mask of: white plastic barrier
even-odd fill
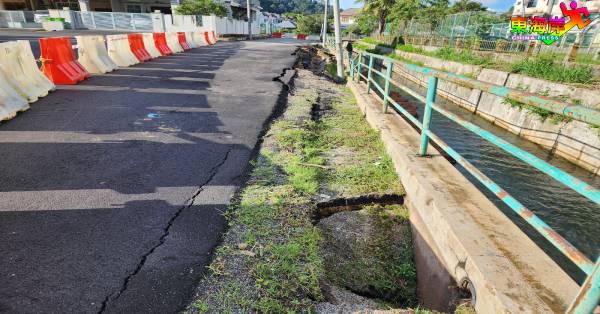
[[[109,57],[107,49],[105,45],[103,36],[76,36],[79,57],[78,61],[88,72],[96,74],[101,74],[113,71],[117,68],[117,64]]]
[[[20,60],[24,71],[38,84],[44,87],[48,91],[54,91],[56,88],[55,84],[40,70],[37,64],[31,48],[30,42],[25,40],[20,40],[16,42],[18,43],[20,49],[22,58]]]
[[[194,39],[193,33],[195,33],[191,31],[187,31],[189,32],[185,32],[186,42],[187,42],[189,47],[192,48],[196,48],[199,46]]]
[[[162,56],[162,55],[158,49],[156,48],[156,44],[154,40],[153,33],[143,33],[143,40],[146,51],[149,53],[152,58],[156,58]]]
[[[16,116],[18,112],[22,111],[26,111],[29,107],[27,100],[20,95],[12,86],[8,81],[4,72],[0,69],[0,121],[12,119]]]
[[[178,34],[175,32],[167,32],[166,35],[167,45],[173,53],[179,53],[184,51],[183,49],[179,43]]]
[[[203,42],[207,45],[214,45],[215,43],[211,41],[211,37],[210,32],[203,32],[202,38]]]
[[[209,32],[209,34],[211,37],[213,43],[217,43],[218,41],[218,36],[216,32],[217,31],[211,32],[213,31]]]
[[[15,91],[29,102],[33,102],[37,101],[39,97],[45,97],[50,91],[55,89],[54,84],[49,81],[41,72],[38,67],[34,58],[28,41],[14,41],[12,42],[0,43],[0,69],[3,73],[7,82]]]
[[[118,66],[123,67],[127,67],[139,63],[139,61],[136,56],[132,52],[129,44],[129,40],[127,35],[107,35],[106,37],[107,41],[108,55]]]
[[[199,47],[209,45],[205,42],[204,35],[204,31],[194,31],[193,34],[193,39],[197,46]]]

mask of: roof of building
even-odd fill
[[[291,29],[296,28],[296,26],[293,22],[286,20],[281,23],[277,24],[277,27],[282,28],[287,28]]]
[[[362,9],[358,8],[351,8],[346,10],[345,10],[340,13],[341,16],[353,16],[357,15],[360,11]]]

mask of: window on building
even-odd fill
[[[129,3],[126,7],[127,12],[132,13],[141,13],[141,6],[139,5],[129,5]]]
[[[527,5],[528,8],[536,7],[537,5],[537,0],[528,0]]]

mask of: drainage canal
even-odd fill
[[[547,175],[523,162],[438,113],[433,111],[431,130],[474,165],[542,219],[592,260],[600,254],[600,210],[596,204]],[[600,178],[558,156],[554,156],[539,146],[505,130],[464,109],[450,103],[441,97],[435,103],[475,124],[518,147],[527,151],[577,178],[595,187],[600,189]],[[499,199],[460,166],[456,165],[463,174],[473,183],[513,221],[576,280],[580,283],[585,279],[583,272],[573,264]],[[393,91],[399,93],[402,98],[409,100],[412,108],[416,108],[417,116],[422,120],[424,104],[397,88],[392,87]],[[394,79],[422,95],[426,95],[426,89],[396,75]]]

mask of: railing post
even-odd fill
[[[111,16],[113,29],[114,30],[118,29],[116,27],[115,13],[113,12],[111,12]]]
[[[348,59],[349,61],[349,66],[350,78],[352,79],[354,76],[354,61],[351,57],[350,55]]]
[[[436,97],[438,78],[434,76],[430,76],[428,82],[428,87],[427,94],[426,103],[423,120],[423,124],[421,136],[421,142],[419,156],[425,156],[427,153],[428,144],[429,140],[428,132],[430,128],[432,112],[432,106],[435,101]]]
[[[388,108],[390,91],[390,82],[392,74],[393,66],[393,62],[389,59],[388,62],[385,79],[385,88],[384,101],[384,105],[383,112],[386,113],[388,112]]]
[[[372,76],[373,59],[373,55],[369,55],[369,62],[367,80],[367,93],[370,93]]]
[[[565,313],[568,314],[584,314],[593,313],[597,305],[600,301],[600,255],[596,262],[595,266],[590,274],[584,282],[580,290]]]
[[[132,26],[134,31],[135,29],[136,31],[136,22],[135,18],[134,13],[131,13],[130,17]]]
[[[357,71],[358,75],[357,76],[357,82],[360,82],[361,77],[361,73],[362,59],[362,54],[363,53],[359,52],[358,60]]]
[[[91,16],[92,25],[93,29],[97,29],[96,23],[94,15],[94,12],[89,12],[90,18]]]

